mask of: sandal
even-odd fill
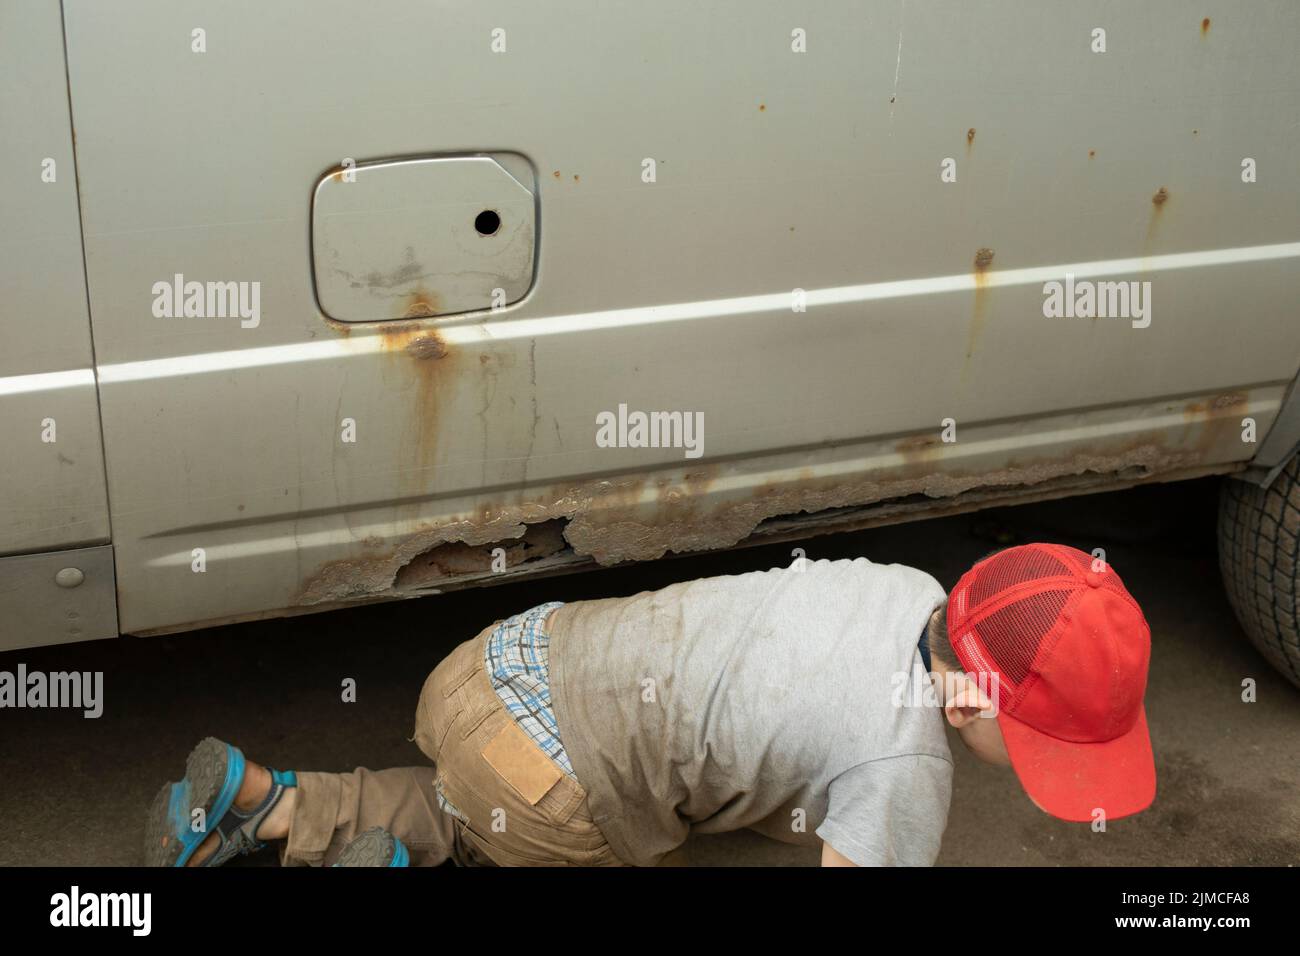
[[[146,825],[145,864],[152,866],[184,867],[202,842],[215,831],[219,838],[218,848],[201,866],[219,866],[238,854],[246,855],[267,845],[256,838],[257,829],[279,801],[286,789],[297,785],[295,773],[271,770],[272,785],[265,799],[250,812],[244,813],[233,805],[244,776],[245,760],[240,749],[209,736],[197,745],[187,758],[185,778],[180,782],[164,784],[153,802]],[[195,810],[203,810],[202,825],[196,829]]]

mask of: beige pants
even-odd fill
[[[451,859],[461,865],[622,866],[591,818],[584,788],[566,775],[517,725],[492,687],[484,666],[485,643],[492,627],[455,649],[427,678],[417,707],[414,739],[434,766],[334,774],[298,772],[299,791],[281,861],[286,865],[329,865],[354,836],[373,826],[383,826],[407,846],[414,866],[434,866]],[[437,792],[457,811],[455,816],[441,809]]]

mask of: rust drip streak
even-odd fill
[[[987,319],[988,271],[995,254],[994,249],[983,247],[976,251],[973,266],[973,276],[975,287],[975,293],[972,318],[970,326],[965,357],[968,361],[972,356]]]

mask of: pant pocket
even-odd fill
[[[463,839],[498,866],[541,866],[562,864],[562,857],[549,852],[549,830],[538,820],[526,820],[527,804],[521,805],[504,792],[494,792],[490,786],[472,784],[458,773],[459,768],[442,766],[436,773],[435,792],[445,812],[450,812]],[[448,747],[449,754],[458,748]]]

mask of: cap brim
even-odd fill
[[[1099,808],[1109,821],[1137,813],[1152,805],[1156,790],[1156,775],[1144,705],[1133,727],[1120,737],[1102,743],[1077,743],[1058,739],[1042,733],[1004,713],[997,718],[1014,769],[1024,789],[1037,805],[1049,814],[1068,821],[1091,822]]]

